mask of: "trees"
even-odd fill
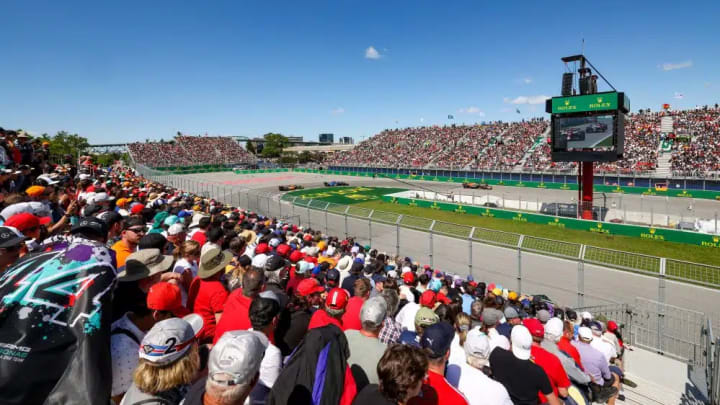
[[[255,153],[256,155],[256,149],[254,144],[251,140],[247,140],[245,145],[245,149],[250,153],[254,155]]]
[[[269,158],[278,157],[282,154],[283,149],[289,145],[289,141],[287,137],[277,133],[268,133],[263,136],[264,140],[264,145],[263,149],[261,153],[262,157]]]
[[[40,138],[49,142],[50,142],[50,154],[58,157],[62,157],[68,154],[76,158],[82,151],[90,146],[87,138],[79,136],[78,134],[70,134],[65,131],[59,131],[57,134],[51,137],[44,133]]]

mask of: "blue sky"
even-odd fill
[[[586,54],[616,88],[630,95],[633,110],[669,103],[679,108],[720,102],[720,1],[676,2],[590,2],[584,10],[572,2],[359,2],[355,1],[267,2],[113,2],[7,1],[0,4],[2,57],[0,65],[0,127],[26,129],[34,133],[68,130],[87,137],[92,144],[170,138],[177,132],[256,136],[272,131],[314,140],[324,131],[361,140],[389,127],[446,124],[451,113],[457,123],[516,119],[545,115],[541,97],[558,95],[564,66],[558,58],[579,52],[584,37]]]

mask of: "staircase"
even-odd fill
[[[671,173],[671,153],[667,152],[664,152],[659,149],[658,152],[658,164],[657,168],[655,172],[655,176],[659,178],[666,178],[670,177]]]
[[[539,136],[533,144],[526,152],[516,166],[511,170],[514,172],[522,172],[525,163],[528,157],[532,155],[535,149],[541,145],[546,140],[549,135],[550,131],[550,126],[548,126],[544,132]]]

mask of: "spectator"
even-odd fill
[[[239,405],[244,403],[259,380],[260,370],[267,342],[258,334],[250,331],[229,331],[214,345],[210,352],[208,363],[208,373],[207,377],[200,379],[191,386],[183,404],[188,405],[209,405],[220,404]]]
[[[490,378],[489,358],[491,351],[489,339],[486,334],[476,328],[468,331],[463,347],[466,358],[465,362],[449,366],[447,372],[447,380],[464,394],[470,404],[488,404],[509,405],[513,403],[505,387],[498,382]]]
[[[223,316],[218,323],[215,331],[214,342],[217,342],[225,332],[232,330],[249,330],[252,326],[249,310],[254,299],[263,291],[265,284],[265,277],[263,269],[253,267],[244,275],[241,289],[237,289],[230,293],[225,302]]]
[[[606,402],[611,405],[613,405],[617,397],[619,389],[619,377],[610,371],[608,362],[603,354],[599,351],[591,346],[593,338],[593,334],[590,328],[584,326],[579,328],[577,341],[573,341],[573,345],[576,347],[581,359],[583,368],[590,376],[592,380],[590,384],[594,400],[598,402]]]
[[[402,330],[400,323],[396,321],[394,315],[396,314],[399,301],[399,297],[397,291],[394,289],[387,288],[382,291],[381,296],[386,301],[387,311],[386,317],[383,323],[383,326],[378,337],[381,342],[387,344],[397,343]]]
[[[563,338],[563,321],[558,318],[554,317],[549,320],[545,326],[545,336],[541,343],[541,347],[550,353],[556,356],[560,361],[569,379],[574,382],[581,385],[587,385],[590,381],[590,377],[580,368],[579,363],[576,364],[572,357],[559,349],[558,342]]]
[[[16,262],[19,257],[23,244],[27,239],[23,234],[13,227],[4,226],[0,228],[0,275],[11,265]]]
[[[505,387],[514,403],[524,403],[531,404],[538,403],[538,393],[542,393],[545,397],[548,404],[557,405],[561,403],[554,393],[553,388],[547,376],[541,367],[530,361],[531,354],[532,338],[527,328],[521,324],[513,328],[511,336],[512,344],[512,352],[501,348],[492,349],[489,360],[493,377]]]
[[[386,345],[379,341],[378,337],[387,313],[387,305],[382,297],[374,297],[364,301],[359,317],[361,322],[361,330],[346,329],[345,333],[350,351],[350,355],[348,359],[358,391],[368,384],[378,384],[377,366],[378,362],[385,352]]]
[[[451,385],[447,381],[444,376],[445,370],[445,365],[449,357],[450,351],[450,347],[454,335],[454,331],[452,326],[444,322],[439,322],[430,326],[423,332],[420,345],[428,356],[428,372],[426,380],[423,383],[421,390],[421,395],[414,398],[409,401],[410,405],[429,404],[467,404],[465,397]]]
[[[543,341],[545,333],[544,327],[540,320],[536,318],[528,318],[523,321],[523,325],[528,329],[532,337],[531,356],[533,362],[541,367],[545,372],[552,386],[554,395],[558,396],[562,400],[568,397],[568,389],[571,384],[567,375],[559,359],[541,347],[540,343]],[[539,403],[543,403],[547,402],[541,392],[540,394]]]
[[[471,326],[471,320],[468,314],[461,312],[456,317],[454,325],[455,332],[451,346],[450,355],[448,362],[450,364],[460,365],[465,363],[465,353],[463,346]]]
[[[414,331],[405,330],[400,334],[399,341],[404,344],[410,344],[419,347],[423,333],[426,328],[439,322],[439,318],[438,315],[427,307],[422,307],[416,312],[414,323]]]
[[[211,249],[201,257],[198,275],[192,282],[188,296],[188,308],[203,317],[204,324],[203,329],[200,333],[199,339],[202,344],[211,342],[214,338],[216,326],[221,317],[228,293],[224,285],[220,282],[225,266],[230,262],[232,255],[230,252],[217,249]]]
[[[261,333],[263,338],[268,341],[260,368],[259,380],[251,392],[250,397],[250,405],[255,404],[259,405],[264,404],[267,396],[270,390],[276,382],[281,370],[282,364],[282,355],[278,347],[273,344],[274,334],[280,312],[280,306],[279,299],[270,291],[265,291],[253,299],[249,309],[249,316],[253,330]]]
[[[308,329],[319,328],[331,324],[339,327],[342,331],[343,327],[341,320],[346,308],[349,298],[347,291],[340,288],[336,288],[329,291],[326,299],[324,308],[316,310],[313,314],[308,325]]]
[[[353,401],[353,405],[405,405],[420,393],[423,380],[428,370],[428,362],[426,354],[419,348],[403,345],[391,345],[385,351],[377,365],[377,372],[379,384],[370,384],[360,391]]]
[[[163,273],[169,270],[172,265],[172,256],[168,256],[162,255],[158,249],[147,249],[133,253],[128,256],[125,268],[117,274],[118,285],[113,298],[113,317],[117,317],[114,321],[118,319],[128,312],[142,311],[146,301],[146,296],[151,287],[162,280]]]
[[[284,356],[288,356],[300,343],[308,331],[312,315],[322,303],[323,300],[321,295],[325,290],[315,278],[309,278],[303,280],[297,287],[296,294],[291,296],[288,307],[290,314],[286,325],[280,325],[276,334],[276,342],[281,351]]]
[[[121,234],[121,239],[111,247],[115,252],[118,268],[125,266],[125,262],[128,256],[134,252],[137,251],[140,240],[146,232],[146,226],[144,222],[140,217],[133,216],[128,218],[124,221],[124,228]]]
[[[200,360],[195,336],[196,332],[190,323],[180,318],[170,318],[159,322],[150,329],[141,342],[142,350],[139,350],[139,363],[133,375],[133,383],[124,396],[121,405],[131,405],[139,402],[146,403],[154,402],[173,405],[179,404],[184,398],[200,367]]]
[[[189,240],[181,243],[174,253],[176,261],[173,267],[173,272],[181,275],[182,285],[183,303],[187,306],[187,293],[194,278],[197,277],[198,269],[198,263],[200,259],[200,247],[199,243],[193,240]]]
[[[193,240],[197,241],[200,245],[202,247],[205,243],[207,239],[206,234],[209,228],[210,228],[211,218],[201,213],[196,213],[198,214],[193,215],[191,224],[189,226],[190,232],[188,233],[188,237]]]
[[[345,312],[342,317],[342,322],[344,330],[360,330],[362,327],[360,316],[361,309],[370,296],[370,280],[364,278],[357,279],[354,283],[354,296],[349,299],[346,308]]]
[[[496,327],[503,316],[502,312],[494,308],[485,308],[482,312],[482,325],[481,330],[487,334],[490,340],[491,348],[499,347],[506,350],[510,350],[510,343],[508,339],[497,331]]]

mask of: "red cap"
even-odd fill
[[[346,246],[350,243],[349,242],[348,240],[344,240],[342,241],[341,242],[341,246]]]
[[[618,329],[618,326],[616,322],[614,321],[608,321],[607,326],[607,330],[611,332],[613,332]]]
[[[130,211],[131,215],[135,215],[140,214],[145,207],[143,204],[137,204],[133,205]]]
[[[422,294],[420,298],[420,305],[423,306],[433,309],[437,301],[437,297],[435,293],[431,290],[425,290]]]
[[[442,293],[437,293],[437,301],[447,305],[451,304],[452,301],[444,294]]]
[[[409,284],[413,282],[415,278],[413,273],[411,272],[404,272],[402,276],[403,281],[405,284]]]
[[[544,337],[544,327],[542,323],[538,319],[534,318],[527,318],[523,320],[523,324],[529,331],[532,336],[541,338]]]
[[[51,221],[51,217],[38,217],[33,215],[29,213],[20,213],[12,216],[5,222],[3,226],[10,226],[18,229],[21,233],[29,229],[39,227],[39,225],[43,225],[47,224]]]
[[[303,259],[304,260],[311,263],[316,264],[318,263],[318,259],[315,257],[308,256],[304,256]]]
[[[172,283],[166,282],[160,282],[153,285],[148,292],[147,297],[147,307],[152,310],[167,311],[171,312],[176,316],[181,317],[188,314],[189,312],[182,304],[182,298],[180,288]]]
[[[277,246],[276,251],[278,254],[282,256],[287,258],[290,251],[290,249],[289,245],[285,244],[281,244]]]
[[[297,289],[297,293],[301,296],[308,296],[314,293],[324,292],[324,288],[320,285],[317,279],[312,277],[304,279],[298,284]]]
[[[297,225],[292,225],[292,231],[293,233],[297,233],[298,232],[298,228]]]
[[[295,250],[290,254],[289,259],[292,263],[296,263],[302,259],[305,255],[301,252],[299,250]]]
[[[341,288],[333,288],[328,294],[326,299],[325,306],[326,308],[337,309],[342,309],[346,306],[349,299],[349,295],[347,291]]]
[[[424,269],[427,270],[431,270],[431,267],[430,266],[426,264],[425,266],[424,264]]]
[[[495,283],[489,283],[491,284],[487,285],[487,291],[490,292],[494,289],[496,288],[496,287]]]
[[[312,235],[308,234],[306,234],[303,236],[303,240],[306,241],[312,241],[313,238]]]
[[[269,250],[269,245],[266,243],[261,243],[257,245],[255,251],[256,254],[264,254],[268,252]]]

